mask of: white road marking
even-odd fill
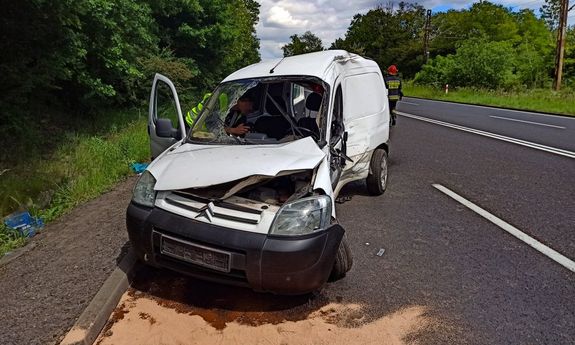
[[[536,125],[550,127],[561,129],[565,129],[566,127],[554,125],[547,124],[529,121],[515,119],[497,116],[489,116],[489,117],[497,119],[512,121],[519,122]]]
[[[420,104],[404,101],[399,101],[403,104],[406,104],[418,106]]]
[[[396,113],[403,116],[439,125],[460,130],[508,142],[532,148],[556,154],[575,159],[575,152],[570,151],[535,143],[523,140],[505,136],[489,132],[479,130],[458,125],[415,115],[399,111],[396,110]]]
[[[486,219],[517,238],[569,270],[575,273],[575,262],[549,247],[526,234],[515,227],[464,198],[440,184],[433,184],[432,186]]]
[[[541,116],[545,116],[558,118],[575,120],[575,116],[562,115],[558,114],[557,115],[540,113],[526,110],[520,110],[500,108],[493,106],[486,106],[471,104],[444,101],[440,100],[425,99],[415,98],[418,100],[433,102],[438,102],[450,104],[458,106],[464,106],[480,108],[489,109],[493,110],[494,109],[502,111],[520,113]]]

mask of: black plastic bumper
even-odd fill
[[[310,235],[295,237],[283,237],[260,234],[220,227],[186,218],[157,208],[146,208],[131,203],[128,208],[126,220],[129,238],[136,253],[141,260],[153,266],[167,268],[203,279],[228,284],[250,287],[257,291],[264,291],[282,294],[303,294],[317,290],[326,282],[330,274],[338,248],[344,234],[344,229],[336,224]],[[160,238],[165,235],[211,248],[231,253],[230,272],[221,272],[167,256],[160,253]]]

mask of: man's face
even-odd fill
[[[253,110],[253,102],[249,99],[241,99],[239,100],[238,101],[238,108],[241,113],[246,115],[252,112]]]

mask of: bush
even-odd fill
[[[509,41],[494,42],[483,39],[470,39],[465,41],[460,45],[455,54],[446,56],[438,56],[430,60],[414,78],[415,84],[428,85],[439,87],[446,84],[459,87],[471,87],[495,90],[501,89],[508,90],[541,87],[548,87],[551,81],[549,75],[549,56],[543,55],[527,42],[523,42],[515,46]]]

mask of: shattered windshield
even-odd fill
[[[234,81],[220,84],[210,97],[204,103],[202,111],[188,135],[188,141],[198,143],[229,144],[270,144],[287,142],[310,136],[317,142],[324,138],[324,115],[327,111],[327,85],[316,78],[284,78],[278,79],[251,79]]]

